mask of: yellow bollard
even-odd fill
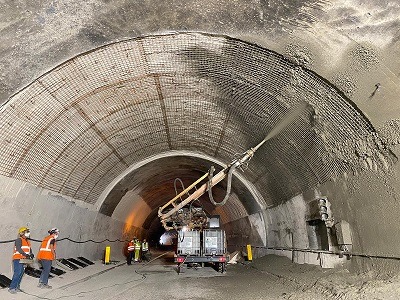
[[[247,251],[248,257],[248,261],[252,261],[252,249],[250,244],[247,244]]]
[[[104,262],[105,264],[109,264],[110,262],[110,256],[111,248],[110,246],[106,246],[105,251],[105,255]]]

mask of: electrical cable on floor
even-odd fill
[[[76,294],[61,296],[53,298],[49,298],[42,296],[37,295],[28,293],[22,290],[21,291],[22,293],[38,298],[38,299],[51,300],[63,299],[78,296],[84,294],[92,293],[94,292],[101,291],[101,290],[117,286],[123,285],[137,281],[142,281],[146,278],[141,278],[139,279],[131,280],[127,282],[121,283],[119,283],[112,285],[93,290],[87,291],[83,291]]]
[[[375,255],[371,254],[366,254],[358,253],[343,251],[340,252],[327,250],[307,249],[303,248],[299,248],[277,247],[257,246],[253,246],[251,247],[257,249],[276,250],[287,251],[304,252],[322,254],[328,254],[339,255],[352,256],[370,258],[385,259],[400,260],[400,257],[392,256]],[[243,248],[246,246],[240,245],[227,245],[230,247],[236,247]]]
[[[152,262],[174,251],[168,251],[147,262],[134,272],[142,277],[139,279],[130,280],[123,283],[118,283],[108,286],[88,291],[83,291],[76,294],[70,295],[61,296],[53,298],[50,298],[33,294],[28,293],[22,290],[20,291],[23,293],[30,296],[36,297],[37,299],[48,300],[55,300],[68,298],[99,291],[109,288],[117,286],[124,285],[135,282],[139,281],[141,282],[145,280],[147,278],[145,274],[138,272],[140,270],[144,268]],[[117,266],[118,267],[124,265],[125,265],[125,261],[124,263]]]
[[[165,255],[170,253],[174,253],[173,251],[170,251],[166,252],[147,262],[134,272],[140,275],[145,276],[145,275],[138,272],[138,271],[142,269],[152,262],[160,258]]]

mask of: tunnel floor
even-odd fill
[[[129,266],[122,262],[110,265],[104,265],[100,262],[86,268],[68,272],[62,276],[51,279],[49,283],[53,286],[53,290],[42,290],[36,287],[37,279],[25,275],[21,285],[22,292],[12,296],[6,289],[0,290],[0,299],[122,299],[230,299],[308,299],[312,300],[325,299],[397,299],[400,291],[400,281],[398,277],[384,280],[370,279],[366,274],[362,275],[350,274],[346,269],[322,269],[318,266],[302,265],[294,264],[287,258],[273,255],[269,255],[251,262],[240,263],[235,265],[228,265],[227,272],[223,275],[210,267],[196,268],[190,268],[181,274],[177,273],[175,264],[171,263],[171,257],[166,256],[147,264],[139,263]]]

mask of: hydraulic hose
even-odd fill
[[[213,174],[215,170],[214,166],[211,166],[208,178],[209,178],[208,183],[208,192],[209,198],[212,204],[216,206],[223,206],[227,201],[230,195],[231,191],[231,185],[233,172],[235,171],[236,167],[237,166],[233,165],[228,169],[227,188],[226,193],[224,199],[220,202],[216,202],[213,197],[212,192],[212,184]]]
[[[185,188],[184,185],[181,179],[179,178],[175,178],[174,183],[174,187],[176,195],[177,197],[178,193],[177,188],[176,182],[177,184],[177,181],[179,181],[184,192]],[[186,193],[189,197],[190,195],[189,191],[186,191]],[[182,194],[178,194],[180,195],[179,197],[182,201]]]

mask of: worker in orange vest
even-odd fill
[[[135,245],[134,242],[136,238],[135,236],[128,244],[128,250],[127,261],[127,265],[131,265],[131,264],[133,257],[135,249]]]
[[[9,288],[9,292],[13,294],[17,293],[20,289],[20,285],[25,269],[25,264],[20,259],[33,259],[34,256],[32,252],[31,245],[29,240],[30,232],[29,228],[25,227],[21,227],[18,232],[18,238],[15,240],[13,256],[13,268],[14,272]]]
[[[57,228],[53,228],[47,232],[50,234],[44,238],[41,244],[37,257],[42,266],[42,272],[39,281],[38,287],[43,288],[51,289],[53,287],[48,284],[48,280],[52,264],[52,261],[56,259],[56,240],[59,234],[59,230]]]

